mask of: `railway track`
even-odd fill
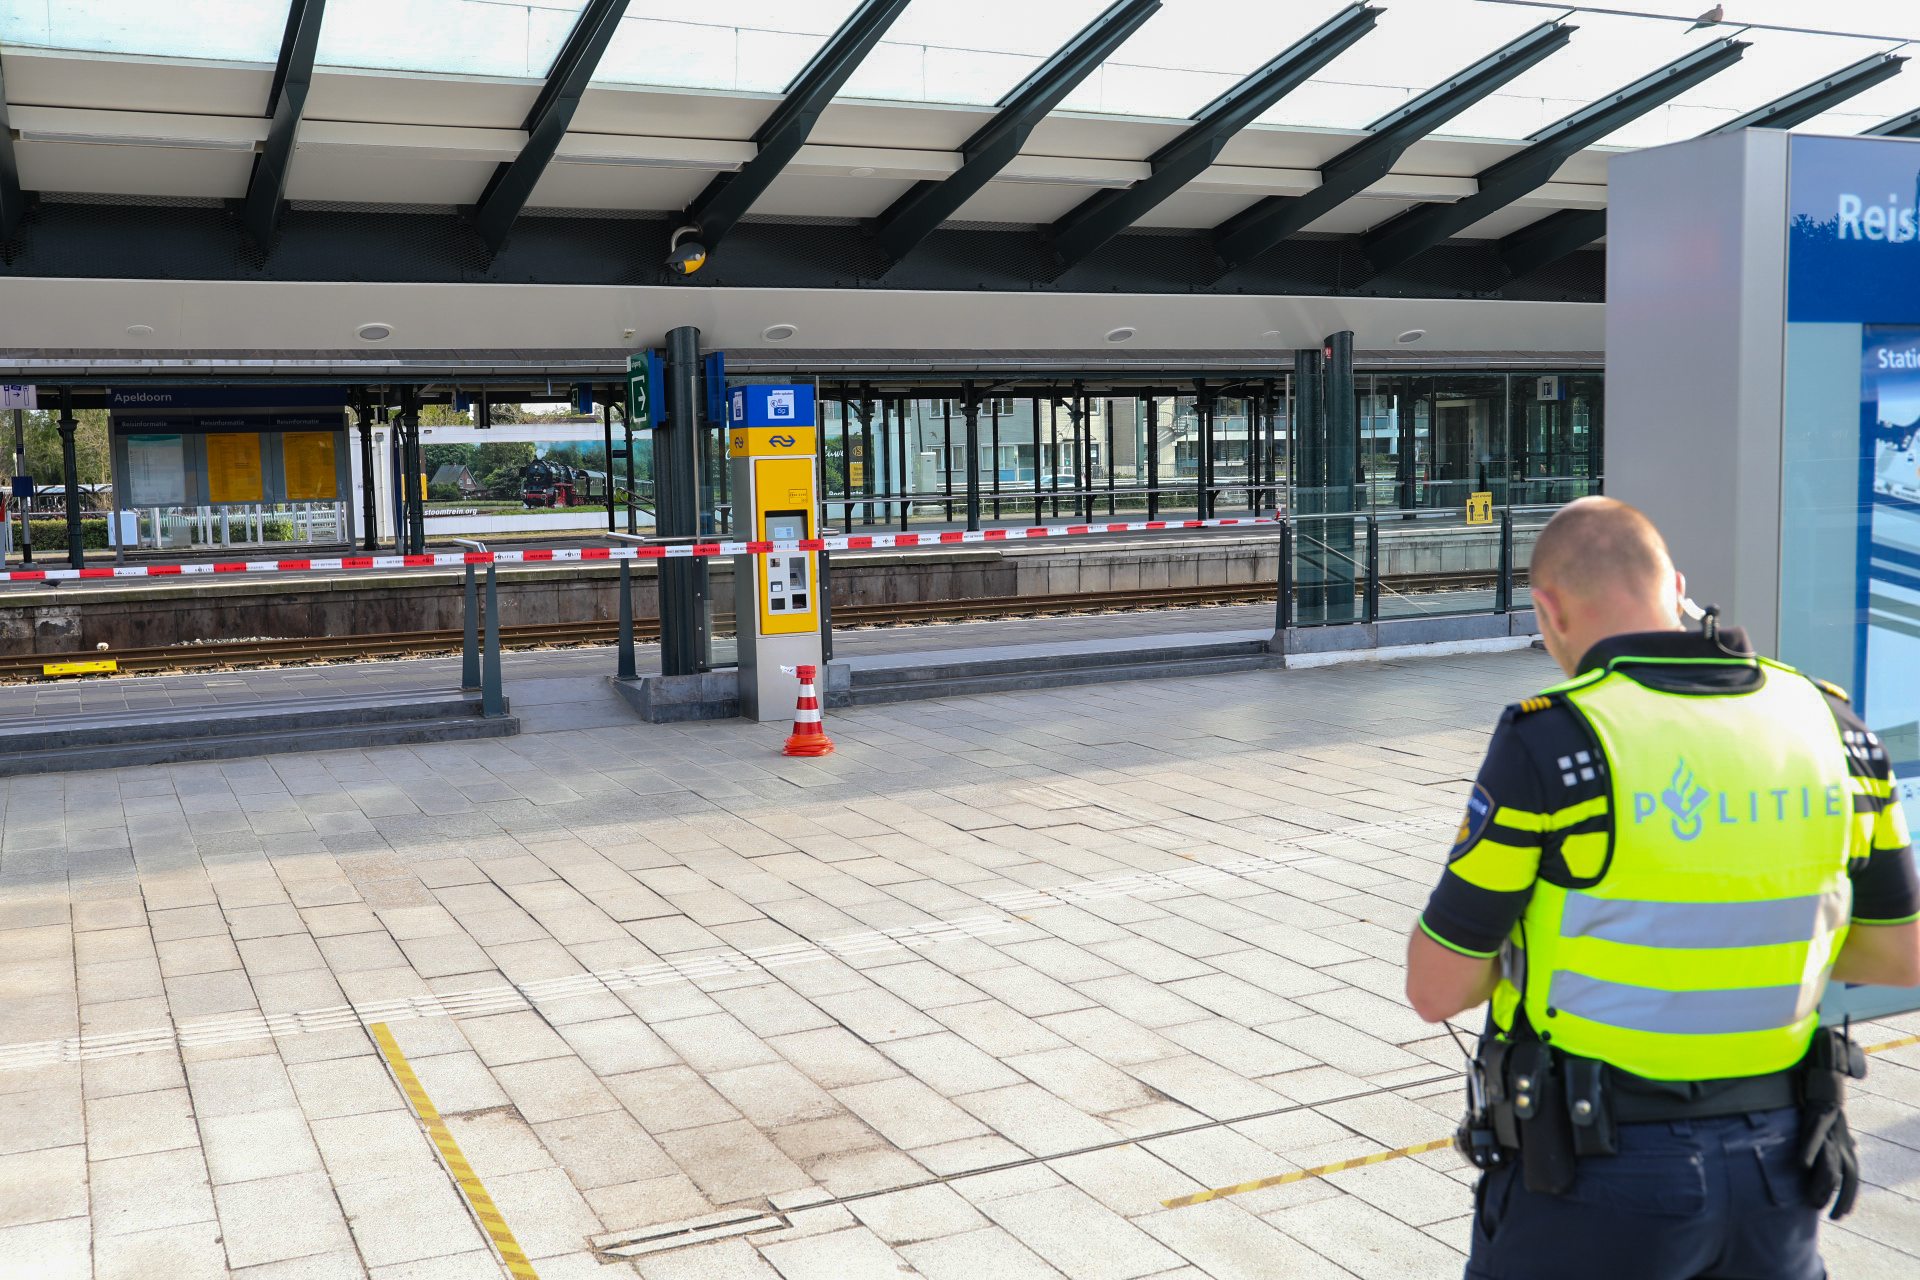
[[[460,652],[465,637],[461,629],[382,634],[215,642],[113,651],[0,656],[0,683],[47,679],[42,668],[50,663],[113,659],[119,674],[366,661]],[[837,606],[833,611],[834,629],[1021,617],[1050,616],[1273,601],[1273,584],[1241,583],[1051,595]],[[613,643],[617,638],[616,620],[503,626],[501,647],[518,650]],[[1398,591],[1433,591],[1491,587],[1492,574],[1457,574],[1382,578],[1383,586]],[[645,642],[659,639],[658,618],[635,618],[635,639]],[[730,615],[716,615],[716,622],[730,622]]]

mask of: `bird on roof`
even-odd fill
[[[1700,15],[1695,21],[1689,31],[1697,30],[1719,24],[1723,20],[1725,4],[1717,4],[1711,9]]]

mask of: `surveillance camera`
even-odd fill
[[[706,258],[706,247],[696,238],[700,228],[690,226],[677,229],[670,240],[670,251],[665,262],[671,270],[684,275],[691,275],[702,267]]]

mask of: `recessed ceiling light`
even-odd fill
[[[791,324],[774,324],[763,330],[762,335],[763,339],[769,341],[782,341],[792,338],[797,332],[797,327]]]
[[[851,168],[848,175],[858,178],[864,178],[873,176],[875,172],[874,168],[865,166]]]
[[[1135,328],[1130,326],[1123,326],[1109,331],[1105,336],[1108,342],[1117,343],[1128,341],[1134,337],[1136,332]]]
[[[372,342],[377,341],[382,341],[390,337],[393,331],[390,325],[382,323],[369,323],[361,326],[356,330],[357,336],[363,340]]]
[[[1423,329],[1410,329],[1399,334],[1396,338],[1396,342],[1400,344],[1408,344],[1416,342],[1424,338],[1427,332]]]
[[[135,324],[127,327],[126,331],[129,336],[140,338],[151,337],[155,331],[153,327],[145,324]]]

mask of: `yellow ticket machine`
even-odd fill
[[[818,538],[817,439],[811,386],[747,386],[732,388],[728,396],[728,447],[736,538],[766,547],[734,558],[740,713],[753,720],[781,720],[792,716],[798,684],[780,668],[822,663],[821,607],[818,591],[818,552],[797,545]]]

